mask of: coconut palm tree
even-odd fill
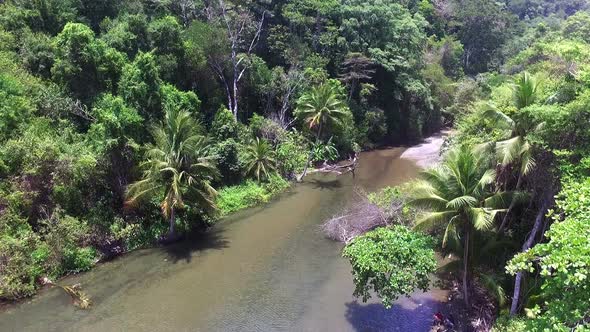
[[[496,193],[492,191],[493,184],[495,180],[495,170],[486,169],[484,160],[474,154],[472,150],[466,147],[460,147],[449,152],[441,166],[422,172],[422,179],[413,185],[411,204],[416,207],[428,209],[423,217],[416,222],[415,229],[423,230],[444,227],[443,247],[451,240],[457,244],[462,253],[463,273],[463,292],[465,303],[469,305],[469,290],[470,263],[472,255],[474,232],[483,231],[488,231],[492,229],[495,216],[511,197],[510,193]]]
[[[340,125],[348,113],[348,108],[346,104],[342,99],[335,87],[326,83],[319,86],[313,87],[310,91],[306,93],[299,99],[297,108],[295,112],[296,117],[303,120],[309,127],[310,129],[315,130],[316,144],[320,141],[325,130],[331,125]],[[313,155],[313,148],[309,154],[308,159],[303,172],[298,180],[300,181],[306,174]]]
[[[517,191],[521,189],[523,178],[531,172],[536,167],[536,163],[532,155],[532,145],[527,136],[542,130],[544,123],[538,123],[525,113],[517,113],[510,117],[499,110],[492,105],[488,105],[482,115],[491,120],[497,127],[505,130],[505,139],[501,141],[484,144],[484,149],[488,149],[495,150],[498,162],[504,167],[511,165],[515,165],[517,170],[517,181],[515,189]],[[513,202],[504,216],[499,228],[500,234],[506,225],[510,213],[514,207]],[[531,97],[526,98],[530,101]]]
[[[537,79],[529,73],[525,71],[517,78],[513,87],[513,94],[515,106],[519,109],[525,108],[535,103],[537,96],[537,92],[539,85],[539,83]]]
[[[270,144],[265,140],[257,137],[253,143],[247,147],[246,158],[246,174],[255,176],[259,183],[262,177],[268,179],[271,172],[276,172],[277,163],[275,158],[275,154]]]
[[[175,211],[185,207],[185,201],[189,201],[203,211],[210,212],[215,209],[214,199],[217,191],[209,183],[219,175],[208,146],[208,140],[203,134],[203,129],[188,111],[166,111],[164,123],[153,128],[152,133],[154,144],[149,147],[145,154],[145,161],[140,165],[144,170],[142,179],[130,185],[127,192],[127,203],[132,204],[142,199],[157,195],[163,195],[160,206],[163,215],[169,222],[169,238],[175,238]]]

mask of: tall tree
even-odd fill
[[[475,74],[489,70],[499,55],[501,48],[509,36],[509,30],[512,21],[509,13],[505,10],[505,6],[500,2],[485,0],[458,0],[457,12],[458,34],[460,40],[464,46],[463,64],[466,73],[471,74]]]
[[[506,131],[505,136],[506,139],[499,142],[492,142],[490,146],[495,148],[498,160],[502,166],[516,165],[517,173],[517,181],[515,190],[520,190],[524,177],[535,168],[536,164],[532,154],[532,146],[528,138],[529,135],[542,129],[544,123],[538,123],[524,112],[519,112],[510,117],[491,105],[483,112],[483,116],[493,121],[498,127],[502,128]],[[513,87],[514,102],[518,109],[522,109],[533,104],[537,97],[537,93],[538,83],[528,72],[523,72],[516,81]],[[515,203],[512,203],[505,214],[498,232],[502,234]]]
[[[332,124],[340,124],[347,115],[348,108],[346,104],[340,97],[338,93],[334,87],[327,82],[321,85],[314,87],[299,99],[297,108],[295,114],[297,118],[301,119],[308,125],[310,129],[315,130],[315,136],[316,146],[320,141],[325,129]],[[298,179],[300,182],[306,174],[313,155],[313,149],[311,149],[303,172]]]
[[[372,60],[360,53],[349,53],[341,65],[341,72],[340,78],[342,82],[346,84],[349,89],[349,93],[348,100],[350,101],[358,90],[360,82],[367,80],[370,80],[375,71],[371,67],[373,64]]]
[[[169,221],[169,239],[176,238],[175,224],[176,210],[184,208],[186,200],[202,211],[210,212],[215,209],[214,199],[217,193],[210,183],[218,176],[218,171],[212,162],[213,158],[209,152],[207,139],[203,134],[203,130],[198,122],[194,120],[193,115],[186,111],[168,110],[166,114],[164,123],[154,128],[152,133],[155,144],[149,147],[145,155],[145,161],[141,164],[145,170],[141,179],[129,186],[127,195],[129,203],[133,204],[139,200],[154,195],[164,195],[160,205],[163,216]]]
[[[228,54],[221,56],[208,56],[208,60],[209,64],[222,83],[225,90],[229,109],[237,120],[239,108],[240,88],[240,82],[249,66],[249,58],[252,54],[259,41],[266,15],[266,11],[263,11],[258,21],[249,10],[239,3],[228,3],[223,0],[217,0],[210,3],[205,10],[208,21],[215,26],[225,31],[225,37],[228,43]]]

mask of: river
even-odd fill
[[[364,304],[352,296],[353,287],[349,263],[340,256],[342,245],[326,239],[318,229],[321,222],[335,213],[352,199],[353,190],[356,186],[372,191],[390,185],[400,184],[416,176],[419,168],[412,160],[400,158],[405,149],[396,148],[362,153],[355,178],[350,174],[339,177],[317,174],[307,178],[267,205],[239,213],[221,222],[206,233],[169,247],[139,250],[98,266],[91,271],[63,280],[66,284],[81,283],[94,302],[90,310],[80,310],[71,305],[68,296],[56,289],[43,290],[39,295],[0,314],[0,331],[428,331],[433,313],[441,307],[447,296],[446,291],[435,288],[426,293],[418,292],[411,297],[398,300],[392,309],[386,310],[376,298]]]

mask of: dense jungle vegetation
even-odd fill
[[[590,330],[590,16],[587,0],[292,0],[288,1],[172,0],[8,0],[0,2],[0,299],[10,301],[33,295],[45,276],[53,278],[90,269],[98,260],[178,237],[194,229],[204,228],[229,213],[270,200],[316,163],[345,159],[362,150],[387,145],[415,142],[446,125],[453,128],[441,167],[425,171],[421,180],[375,200],[404,201],[403,216],[390,217],[397,226],[379,229],[351,241],[343,252],[353,264],[358,295],[367,297],[372,286],[387,304],[414,288],[424,288],[436,265],[429,249],[438,241],[444,253],[455,253],[459,260],[455,270],[468,308],[478,301],[490,302],[480,328],[490,328],[499,314],[495,328],[501,331]],[[395,280],[386,261],[413,267]]]

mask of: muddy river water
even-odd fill
[[[39,295],[0,314],[0,331],[429,331],[432,316],[448,296],[445,291],[435,288],[426,293],[418,292],[410,298],[402,298],[388,311],[376,299],[363,304],[352,296],[353,285],[348,262],[340,256],[342,245],[324,238],[319,229],[321,222],[335,213],[352,199],[355,186],[371,191],[387,186],[400,184],[416,176],[419,168],[412,160],[400,158],[405,149],[397,148],[363,153],[355,176],[312,175],[268,205],[239,213],[219,223],[208,232],[173,246],[135,251],[118,259],[99,265],[91,271],[63,280],[66,284],[80,283],[95,303],[90,310],[79,310],[71,305],[68,297],[57,289],[44,290]]]

